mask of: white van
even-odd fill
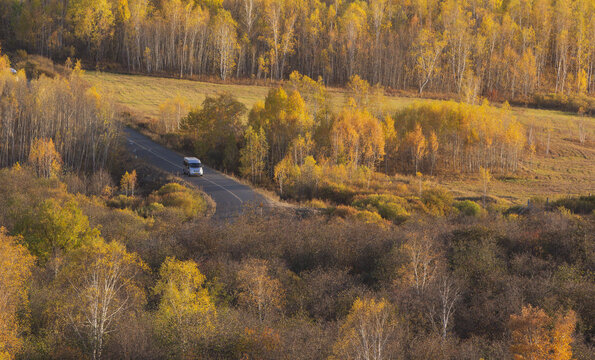
[[[184,157],[183,164],[183,172],[185,175],[192,176],[202,176],[203,174],[203,167],[201,161],[195,157]]]

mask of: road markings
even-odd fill
[[[177,168],[183,169],[183,167],[176,164],[154,152],[154,151],[149,148],[144,146],[133,140],[132,141],[129,137],[128,141],[134,144],[148,152],[151,153],[156,156],[169,163]],[[217,186],[226,191],[237,199],[242,204],[243,204],[243,200],[233,192],[219,184],[216,183],[208,179],[204,176],[201,178],[212,184]]]

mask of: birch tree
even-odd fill
[[[432,78],[435,71],[439,64],[439,58],[447,42],[441,38],[440,34],[434,33],[432,30],[424,29],[421,30],[415,43],[413,55],[415,59],[415,68],[417,73],[419,94],[422,94],[424,89]]]
[[[66,266],[59,275],[59,281],[64,289],[64,295],[62,313],[66,321],[72,328],[82,343],[84,348],[92,359],[97,360],[102,358],[106,337],[115,330],[119,320],[128,312],[138,310],[145,300],[145,294],[139,281],[142,273],[148,268],[136,254],[127,252],[123,244],[113,241],[108,243],[100,239],[72,253]]]
[[[160,297],[157,319],[158,325],[163,337],[175,347],[179,355],[185,358],[199,350],[196,346],[198,340],[211,334],[215,329],[217,312],[208,292],[204,287],[206,278],[199,270],[196,264],[192,261],[181,261],[168,257],[162,264],[159,271],[159,279],[152,291]]]
[[[240,282],[240,300],[255,311],[261,323],[270,319],[273,313],[281,309],[284,301],[284,291],[279,281],[269,275],[269,266],[267,261],[263,260],[252,259],[244,262],[238,274],[238,278]]]
[[[341,327],[339,338],[333,347],[333,352],[336,357],[341,359],[358,360],[379,360],[388,359],[392,357],[391,351],[389,350],[395,333],[396,322],[393,315],[393,309],[389,302],[384,299],[378,300],[371,298],[357,298],[354,303],[347,317]]]
[[[225,11],[221,11],[215,19],[214,36],[218,57],[218,65],[221,79],[225,80],[232,70],[235,65],[234,59],[237,47],[238,47],[236,36],[236,29],[237,25],[229,12]]]
[[[241,166],[240,170],[243,176],[250,178],[253,183],[262,181],[266,164],[266,156],[268,152],[268,145],[266,140],[266,136],[263,129],[261,128],[257,131],[250,126],[249,126],[245,134],[244,141],[244,145],[240,153],[240,158]]]

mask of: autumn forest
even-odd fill
[[[54,59],[83,58],[90,64],[116,64],[122,70],[180,76],[209,75],[225,78],[286,79],[294,69],[314,79],[321,77],[326,84],[345,84],[356,73],[370,83],[396,89],[458,94],[469,102],[486,95],[494,99],[533,100],[534,96],[552,93],[573,94],[593,94],[595,89],[595,6],[591,0],[525,0],[405,1],[375,0],[367,1],[321,0],[202,0],[196,1],[168,0],[158,1],[136,0],[0,1],[0,37],[5,38],[4,47],[22,48]]]
[[[166,359],[477,360],[482,359],[591,360],[595,350],[595,1],[583,0],[0,0],[0,360],[59,359]],[[194,156],[202,161],[205,176],[184,176],[181,157]]]

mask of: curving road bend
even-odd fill
[[[210,196],[216,203],[216,211],[214,216],[219,219],[227,219],[232,218],[240,214],[245,206],[249,205],[264,206],[269,207],[269,201],[249,187],[234,180],[215,170],[203,165],[204,176],[200,177],[183,177],[189,182],[195,185]],[[174,175],[181,176],[183,168],[183,156],[153,141],[149,138],[127,127],[124,131],[127,141],[127,145],[130,152],[136,156],[161,169]]]

